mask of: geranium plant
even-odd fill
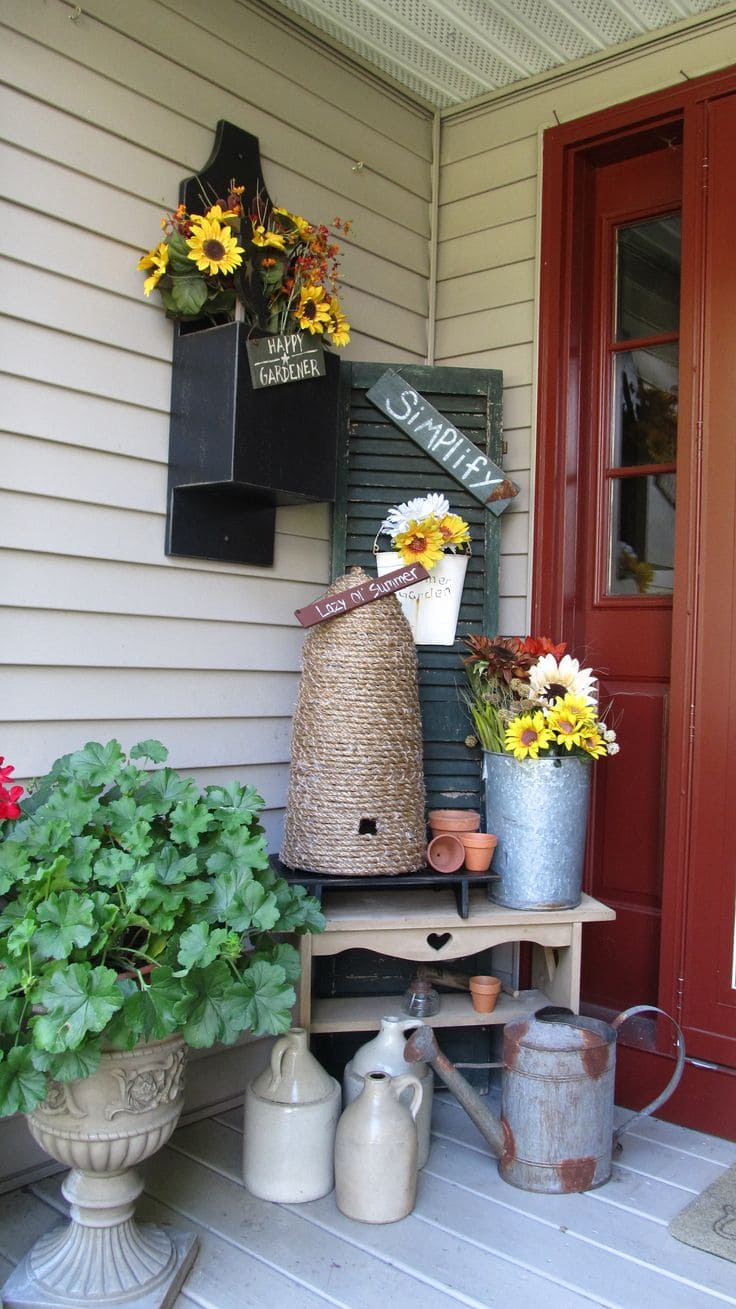
[[[338,297],[339,246],[326,225],[315,225],[304,218],[273,205],[260,192],[249,209],[243,204],[244,188],[232,182],[227,196],[203,202],[202,212],[191,212],[182,204],[162,217],[163,239],[138,261],[138,268],[146,272],[144,295],[157,291],[168,316],[183,321],[240,317],[258,334],[277,334],[301,331],[325,337],[336,348],[349,343],[349,326]],[[335,218],[334,228],[346,235],[351,223]]]
[[[45,1098],[51,1082],[86,1077],[96,1069],[103,1046],[131,1048],[142,1039],[161,1039],[177,1031],[194,1048],[233,1042],[241,1031],[278,1034],[290,1026],[299,953],[277,934],[323,930],[324,920],[316,900],[272,872],[258,816],[264,804],[255,788],[235,782],[203,788],[168,767],[150,769],[146,764],[164,764],[168,753],[158,741],[140,742],[127,755],[115,739],[104,744],[93,742],[57,761],[0,829],[0,1115],[31,1110]]]
[[[390,536],[392,549],[399,554],[404,563],[419,563],[430,571],[445,553],[470,553],[470,533],[468,523],[452,511],[446,497],[439,493],[431,493],[421,497],[417,497],[391,508],[381,525],[377,539],[383,534]]]
[[[465,696],[481,747],[487,751],[512,753],[518,760],[570,755],[599,758],[618,753],[619,747],[614,729],[606,724],[598,712],[597,679],[590,668],[584,668],[566,652],[566,643],[554,643],[548,638],[493,637],[474,635],[464,641],[471,653],[463,658],[469,686]]]

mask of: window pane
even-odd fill
[[[678,373],[678,345],[672,343],[617,353],[613,359],[613,440],[612,463],[614,467],[659,463],[673,464],[676,458]]]
[[[678,331],[680,279],[680,216],[677,214],[621,227],[617,231],[617,291],[616,340],[622,340],[654,336]]]
[[[609,552],[609,595],[670,595],[673,589],[673,578],[676,474],[669,472],[664,474],[613,479],[611,483],[611,540]]]

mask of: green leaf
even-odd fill
[[[0,1033],[14,1036],[17,1032],[22,1019],[26,1002],[22,996],[6,998],[0,1007]]]
[[[181,855],[173,846],[164,846],[157,854],[155,864],[155,877],[158,882],[167,885],[173,885],[181,882],[197,872],[198,867],[196,854]]]
[[[111,784],[115,780],[118,770],[125,764],[125,756],[118,741],[110,740],[105,746],[98,742],[88,742],[82,749],[72,753],[69,757],[69,767],[73,776],[83,785],[95,789],[100,789]]]
[[[174,272],[191,272],[194,262],[189,258],[190,248],[179,232],[175,231],[168,237],[169,253],[169,268]]]
[[[72,841],[72,851],[66,871],[67,878],[71,881],[81,883],[87,883],[92,876],[94,857],[102,845],[96,837],[79,835],[74,837]]]
[[[199,922],[192,925],[181,934],[177,958],[182,967],[176,976],[183,976],[195,966],[205,967],[214,962],[228,938],[227,929],[217,928],[211,932],[207,922]]]
[[[7,947],[9,955],[22,956],[25,952],[36,931],[37,925],[36,920],[32,915],[28,915],[17,923],[9,932],[7,938]]]
[[[306,889],[299,884],[290,884],[279,878],[274,887],[279,910],[279,931],[314,932],[322,932],[326,924],[326,920],[317,899],[307,894]]]
[[[55,1052],[77,1048],[89,1032],[96,1033],[101,1032],[112,1016],[123,1004],[123,996],[116,984],[116,975],[113,970],[101,965],[94,968],[87,964],[76,963],[56,971],[48,984],[39,988],[38,1001],[48,1012],[34,1020],[34,1044],[40,1048]]]
[[[95,858],[94,869],[94,881],[103,886],[114,887],[120,884],[127,884],[134,872],[138,870],[137,860],[129,853],[119,849],[113,848],[104,850]]]
[[[62,1083],[89,1077],[99,1066],[101,1054],[101,1041],[95,1041],[85,1045],[83,1049],[66,1051],[60,1054],[52,1054],[47,1051],[30,1047],[34,1066],[40,1070],[50,1072],[54,1080]]]
[[[198,800],[194,801],[187,800],[178,803],[170,815],[171,825],[171,840],[178,844],[186,844],[194,850],[199,846],[201,834],[209,830],[212,825],[212,818],[205,805]]]
[[[230,810],[239,817],[242,822],[250,824],[262,810],[265,802],[253,786],[246,787],[234,780],[223,786],[207,786],[205,790],[206,802],[209,808],[215,810]]]
[[[186,800],[198,800],[198,791],[193,779],[182,777],[172,769],[162,769],[152,775],[141,789],[136,798],[141,803],[148,801],[153,804],[156,814],[161,815],[168,813],[178,802]]]
[[[29,854],[24,846],[11,838],[0,841],[0,895],[7,893],[13,885],[23,881],[30,866]]]
[[[45,1099],[47,1091],[47,1077],[33,1065],[31,1046],[16,1046],[9,1051],[5,1060],[0,1063],[0,1101],[5,1115],[17,1112],[30,1113]]]
[[[219,960],[203,969],[197,969],[180,982],[187,994],[175,1005],[175,1012],[185,1041],[195,1048],[205,1048],[218,1041],[230,1044],[248,1024],[248,1020],[242,983],[235,980],[225,961]]]
[[[20,968],[12,961],[6,958],[0,961],[0,1002],[5,1002],[10,994],[20,985],[22,978],[22,974]]]
[[[75,946],[82,948],[89,943],[95,933],[94,902],[87,896],[83,896],[73,891],[66,891],[59,895],[51,895],[37,907],[38,922],[44,925],[37,928],[33,942],[34,953],[55,959],[67,959]]]
[[[258,962],[264,962],[278,965],[283,968],[287,982],[293,983],[297,982],[301,975],[301,962],[299,953],[293,946],[286,942],[278,942],[268,951],[255,951],[249,956],[251,965]]]
[[[208,289],[204,278],[198,275],[181,275],[174,279],[171,290],[171,298],[178,312],[188,315],[196,315],[200,313],[208,298]]]
[[[246,1025],[256,1036],[266,1033],[275,1034],[288,1030],[291,1025],[292,1016],[291,1011],[296,1001],[295,991],[286,982],[284,970],[280,966],[259,961],[252,964],[247,971],[242,982],[243,993],[246,1000]]]
[[[162,743],[154,739],[148,739],[134,745],[130,751],[130,759],[146,758],[155,763],[163,763],[168,757],[168,750],[164,747]]]

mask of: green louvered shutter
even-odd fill
[[[333,537],[333,579],[355,564],[375,574],[373,543],[378,528],[390,506],[434,490],[446,494],[452,509],[470,522],[472,547],[454,647],[417,646],[423,727],[425,778],[428,808],[480,805],[480,751],[464,742],[471,728],[461,697],[463,636],[480,631],[492,634],[497,631],[500,521],[370,402],[364,394],[390,366],[497,465],[502,461],[502,372],[494,370],[342,362],[351,391],[347,430],[340,439]]]

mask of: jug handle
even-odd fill
[[[408,1088],[412,1088],[412,1097],[411,1102],[408,1106],[413,1120],[415,1121],[420,1108],[423,1096],[423,1087],[421,1082],[418,1078],[411,1074],[399,1075],[401,1076],[392,1077],[391,1081],[393,1089],[398,1099],[404,1089]]]
[[[631,1128],[633,1124],[656,1111],[673,1093],[680,1081],[685,1063],[685,1045],[683,1032],[674,1018],[658,1007],[647,1005],[638,1005],[626,1009],[613,1020],[612,1025],[617,1031],[628,1018],[644,1012],[657,1013],[667,1018],[675,1031],[677,1043],[677,1054],[675,1068],[671,1077],[664,1089],[649,1105],[629,1117],[614,1131],[613,1138],[615,1144],[623,1133]]]
[[[279,1085],[283,1075],[283,1061],[285,1056],[292,1047],[292,1044],[287,1034],[276,1041],[271,1051],[270,1066],[271,1077],[269,1087],[270,1091],[274,1089]]]

